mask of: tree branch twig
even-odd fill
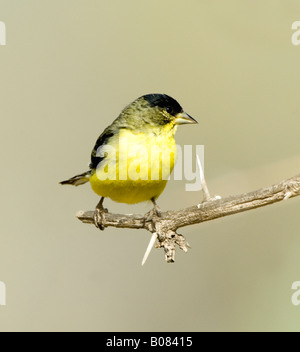
[[[105,214],[105,221],[104,226],[109,227],[139,229],[144,229],[152,233],[157,233],[156,248],[164,248],[166,261],[169,262],[174,262],[176,245],[186,252],[189,246],[184,237],[176,232],[179,228],[212,220],[222,217],[235,214],[268,205],[300,195],[300,174],[292,178],[283,181],[279,183],[256,191],[220,199],[212,199],[195,206],[180,210],[163,212],[161,217],[156,217],[151,220],[146,219],[144,215],[135,214],[131,215],[116,214],[110,213]],[[94,211],[79,211],[76,216],[80,220],[84,223],[94,224]]]

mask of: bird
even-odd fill
[[[104,230],[105,214],[108,210],[103,207],[104,198],[109,198],[116,202],[132,204],[148,201],[153,203],[152,214],[161,215],[160,209],[156,202],[157,198],[161,195],[165,188],[169,177],[177,160],[177,149],[174,137],[178,126],[186,124],[197,124],[198,122],[183,110],[180,104],[173,98],[168,95],[155,93],[141,96],[125,107],[117,118],[103,132],[97,140],[91,153],[91,161],[89,165],[89,170],[64,181],[59,184],[78,186],[89,182],[93,191],[101,197],[94,211],[94,223],[99,229]]]

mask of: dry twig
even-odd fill
[[[252,192],[229,197],[221,199],[212,199],[195,206],[180,210],[163,212],[161,217],[156,217],[151,220],[146,220],[144,215],[126,215],[109,213],[105,214],[105,227],[109,227],[139,229],[144,229],[157,235],[156,248],[164,248],[166,261],[169,262],[174,262],[176,245],[186,252],[189,246],[185,239],[182,235],[176,232],[179,228],[212,220],[222,217],[268,205],[300,195],[300,174],[292,178],[283,181],[277,184]],[[81,211],[77,213],[77,218],[85,223],[94,224],[94,211]]]

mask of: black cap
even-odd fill
[[[164,94],[148,94],[143,96],[144,99],[148,102],[151,107],[158,107],[166,109],[167,112],[173,116],[183,111],[182,107],[180,105],[176,100],[169,96]]]

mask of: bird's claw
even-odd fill
[[[161,217],[162,216],[162,212],[160,208],[157,204],[155,204],[153,210],[153,211],[157,217]]]
[[[108,209],[104,208],[103,205],[104,197],[102,197],[96,207],[94,213],[94,225],[102,231],[104,231],[105,227],[105,213],[108,213]]]
[[[95,226],[101,230],[102,231],[104,231],[105,227],[105,213],[109,212],[108,211],[107,209],[102,209],[96,208],[94,212],[94,222]]]
[[[145,214],[145,220],[146,222],[151,221],[153,221],[155,218],[160,217],[162,216],[162,212],[159,206],[157,205],[155,205],[150,211]]]
[[[162,216],[162,212],[158,205],[155,203],[154,202],[154,207],[148,212],[145,214],[144,219],[145,223],[147,222],[151,222],[152,226],[152,232],[156,232],[156,223],[157,219],[161,217]]]

